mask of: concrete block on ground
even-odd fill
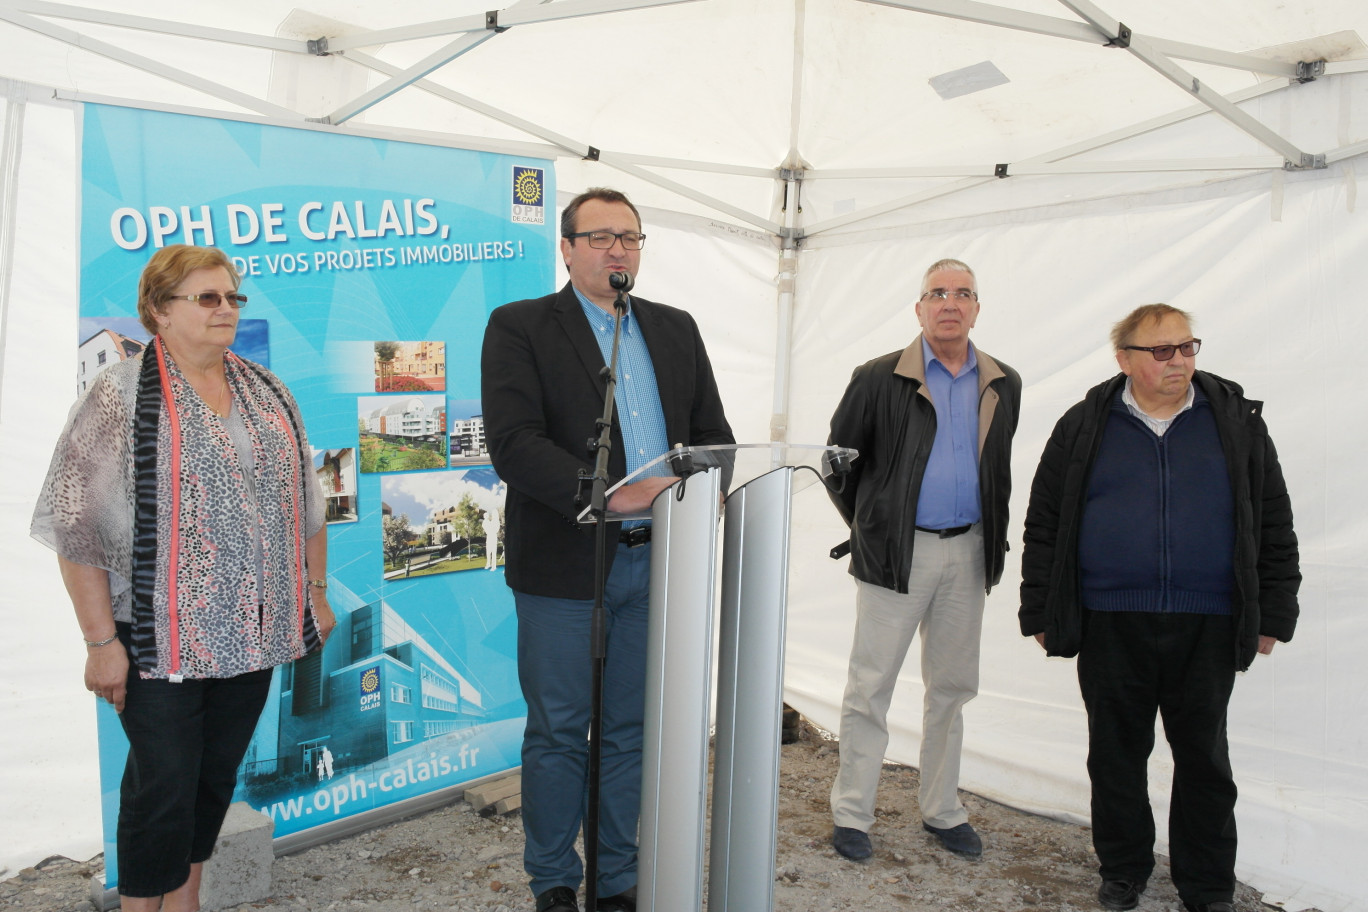
[[[274,856],[272,843],[273,823],[270,817],[255,810],[243,801],[230,806],[211,858],[205,863],[200,893],[201,911],[206,912],[266,899],[271,895],[271,875]]]

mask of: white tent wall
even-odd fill
[[[1302,615],[1296,638],[1255,663],[1238,681],[1229,721],[1233,760],[1240,785],[1240,875],[1276,897],[1325,909],[1364,908],[1368,877],[1358,857],[1368,837],[1364,755],[1368,743],[1367,676],[1361,653],[1367,637],[1360,544],[1368,538],[1368,480],[1360,457],[1368,422],[1349,389],[1368,315],[1360,303],[1368,278],[1368,221],[1346,201],[1368,187],[1346,167],[1287,179],[1277,222],[1269,177],[1051,210],[960,221],[918,235],[805,251],[800,275],[793,348],[794,440],[824,440],[828,418],[854,365],[910,342],[918,330],[912,305],[923,268],[942,256],[960,257],[976,267],[983,302],[975,343],[1019,369],[1024,379],[1022,416],[1015,444],[1012,546],[1002,584],[989,596],[984,631],[981,696],[967,708],[963,787],[1007,804],[1075,819],[1087,819],[1086,727],[1072,661],[1045,658],[1034,641],[1019,636],[1016,615],[1022,519],[1035,466],[1053,424],[1090,387],[1117,372],[1106,338],[1111,324],[1137,305],[1160,300],[1193,312],[1204,347],[1198,366],[1242,383],[1251,397],[1262,400],[1293,498],[1303,566]],[[816,559],[845,536],[828,505],[804,500],[794,545],[796,555],[786,684],[790,702],[825,727],[836,727],[853,620],[853,589],[842,562]],[[890,715],[890,758],[916,765],[923,693],[916,654],[905,664]],[[1171,770],[1161,733],[1151,767],[1151,788],[1158,814],[1166,813]]]
[[[77,298],[75,126],[71,108],[18,102],[12,97],[4,103],[9,129],[20,129],[15,233],[0,240],[6,248],[12,243],[12,274],[5,301],[4,346],[0,354],[0,479],[0,579],[7,581],[0,593],[0,613],[7,635],[0,639],[0,770],[0,818],[10,823],[0,835],[0,871],[9,874],[55,853],[86,859],[101,851],[94,707],[82,682],[84,654],[53,555],[28,537],[28,526],[49,453],[75,396],[74,353],[77,331]]]

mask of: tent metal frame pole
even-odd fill
[[[1208,109],[1201,105],[1190,105],[1180,110],[1023,160],[1022,165],[1053,162],[1095,150],[1209,113]],[[926,190],[882,204],[832,218],[809,226],[805,235],[809,237],[947,195],[975,188],[997,178],[968,178],[952,184]],[[1243,101],[1288,88],[1287,84],[1281,80],[1269,80],[1232,95],[1235,100]],[[808,172],[809,179],[820,179],[827,173],[819,169]]]
[[[401,91],[431,73],[493,38],[497,33],[493,31],[486,31],[480,34],[462,36],[408,68],[399,70],[386,80],[322,118],[323,122],[336,125],[344,123],[357,116],[376,104]]]
[[[644,167],[656,167],[704,173],[718,173],[734,176],[774,180],[777,176],[776,168],[770,167],[734,165],[717,162],[706,162],[620,152],[614,152],[614,160]]]
[[[8,318],[14,262],[15,228],[17,222],[19,171],[23,145],[22,140],[26,109],[26,87],[23,83],[11,82],[6,86],[6,100],[3,133],[0,143],[0,403],[3,403],[3,386],[8,338]]]
[[[1187,91],[1231,124],[1265,146],[1280,154],[1294,167],[1304,168],[1315,167],[1316,156],[1303,150],[1232,103],[1220,93],[1207,87],[1197,78],[1156,49],[1149,40],[1139,35],[1131,34],[1124,48],[1177,86]],[[1058,0],[1064,5],[1086,19],[1096,28],[1118,40],[1122,30],[1122,24],[1088,0]]]
[[[1335,150],[1327,153],[1325,157],[1327,165],[1335,163],[1361,155],[1368,154],[1368,140],[1364,140]]]
[[[184,105],[151,102],[48,87],[46,97],[38,98],[30,91],[29,102],[50,102],[54,104],[99,104],[282,127],[403,142],[419,142],[434,146],[539,158],[555,158],[557,150],[549,146],[529,141],[506,140],[449,133],[440,133],[367,124],[349,125],[343,128],[308,120],[275,118],[248,113],[231,112]]]
[[[309,53],[307,41],[191,24],[37,0],[0,0],[0,8],[43,17],[111,26],[172,36],[207,40],[267,50],[304,54]]]
[[[782,223],[775,286],[776,298],[775,359],[769,437],[772,442],[787,443],[789,439],[791,382],[792,378],[792,331],[799,263],[799,239],[802,235],[801,207],[803,183],[802,161],[798,148],[802,119],[802,100],[806,29],[806,0],[795,0],[795,13],[790,95],[789,148],[786,166],[776,173],[779,213]]]
[[[1283,158],[1270,155],[1204,159],[1114,160],[1077,162],[1021,162],[1007,165],[1011,176],[1075,173],[1134,173],[1172,171],[1215,171],[1268,170],[1283,167]],[[811,173],[816,179],[908,179],[976,177],[997,176],[998,164],[981,163],[954,166],[864,169],[837,169]]]
[[[563,0],[534,12],[521,4],[491,13],[483,13],[413,25],[372,31],[328,39],[328,51],[333,52],[399,42],[445,36],[458,33],[481,31],[494,27],[501,30],[515,26],[545,23],[602,14],[622,12],[697,1],[693,0]],[[492,14],[496,25],[489,24]]]
[[[1329,61],[1325,62],[1325,75],[1339,75],[1353,73],[1368,72],[1368,59],[1355,59],[1357,60]]]
[[[198,76],[63,27],[55,25],[21,12],[15,12],[0,5],[0,21],[5,21],[88,52],[101,56],[257,113],[299,121],[303,119],[298,113]]]
[[[605,152],[428,80],[420,80],[414,83],[415,87],[504,124],[539,138],[580,158],[592,159],[686,198],[723,213],[775,235],[780,233],[780,226],[771,220],[755,215],[726,202],[641,168],[632,162],[630,156],[618,156],[610,152]],[[348,53],[345,57],[384,73],[398,69],[378,59],[362,53]]]
[[[971,0],[862,0],[864,2],[978,23],[1093,44],[1103,44],[1114,35],[1103,35],[1095,28],[1077,21],[1000,7]],[[1298,65],[1251,54],[1225,51],[1151,36],[1148,40],[1156,50],[1171,57],[1223,67],[1293,78],[1298,78]]]

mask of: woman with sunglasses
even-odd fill
[[[232,261],[220,249],[176,245],[159,250],[141,273],[138,316],[153,338],[144,351],[101,372],[74,408],[58,444],[35,513],[31,534],[54,549],[88,649],[84,683],[116,710],[131,744],[121,788],[117,836],[119,892],[127,912],[198,910],[202,864],[210,855],[235,788],[236,774],[266,699],[273,668],[319,648],[336,623],[325,596],[327,543],[323,504],[297,404],[273,373],[230,352],[245,297]]]

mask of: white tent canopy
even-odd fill
[[[1368,337],[1368,221],[1356,199],[1368,173],[1368,12],[1362,1],[1177,0],[880,0],[523,0],[493,13],[471,0],[314,0],[287,12],[268,0],[113,0],[79,7],[31,0],[0,0],[0,403],[6,639],[0,650],[0,715],[7,733],[0,815],[13,824],[0,841],[0,867],[16,868],[57,852],[86,858],[99,850],[91,717],[67,606],[50,555],[27,538],[28,514],[71,393],[69,351],[76,319],[77,104],[92,100],[554,158],[562,198],[592,184],[621,187],[641,206],[651,239],[640,280],[645,294],[688,307],[703,327],[738,439],[824,442],[829,415],[854,365],[907,343],[917,332],[910,305],[922,269],[943,255],[974,264],[984,302],[974,341],[1021,371],[1026,385],[1016,449],[1013,545],[1003,583],[988,598],[981,697],[968,707],[964,787],[1020,807],[1086,820],[1085,725],[1071,663],[1046,659],[1015,631],[1017,560],[1026,490],[1047,433],[1064,409],[1116,369],[1105,340],[1110,324],[1139,303],[1162,300],[1195,312],[1205,344],[1201,366],[1239,381],[1265,408],[1293,494],[1305,576],[1299,634],[1239,680],[1231,714],[1232,753],[1242,791],[1240,876],[1292,908],[1367,909],[1368,877],[1356,851],[1368,841],[1367,615],[1356,609],[1368,582],[1368,477],[1355,456],[1368,440],[1366,412],[1347,392],[1357,339]],[[844,533],[837,516],[816,491],[800,499],[787,672],[788,700],[820,724],[834,728],[853,619],[853,592],[843,564],[819,559]],[[917,657],[910,656],[893,707],[890,758],[915,763],[921,706]],[[1151,765],[1155,800],[1165,811],[1169,763],[1161,747]]]

